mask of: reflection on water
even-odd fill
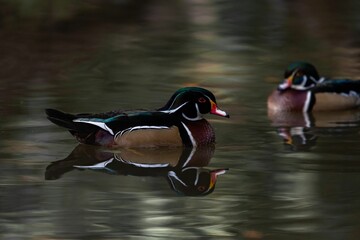
[[[312,1],[308,0],[278,1],[229,0],[147,1],[86,0],[82,1],[2,0],[0,4],[0,192],[0,239],[7,239],[277,239],[345,239],[356,240],[360,238],[360,139],[357,113],[304,116],[284,116],[269,120],[266,111],[266,98],[281,80],[284,68],[291,62],[298,60],[313,62],[324,76],[360,79],[359,41],[360,1]],[[221,105],[232,115],[228,122],[208,117],[216,133],[216,148],[213,155],[196,167],[202,171],[184,171],[187,186],[193,186],[194,176],[206,169],[232,169],[218,179],[215,191],[202,197],[178,197],[171,189],[167,173],[172,171],[182,180],[180,168],[175,167],[183,153],[166,154],[163,163],[170,164],[162,174],[129,163],[140,163],[134,155],[125,156],[118,153],[86,154],[87,150],[79,150],[80,159],[69,159],[51,165],[53,181],[44,181],[44,170],[53,161],[68,155],[76,143],[69,135],[46,120],[44,109],[51,106],[69,112],[101,112],[117,109],[151,108],[162,105],[173,92],[181,86],[201,86],[213,91]],[[104,174],[92,171],[96,164],[116,157],[128,162],[113,161],[106,166],[120,164],[123,169],[132,169],[134,175]],[[174,184],[179,191],[184,191],[178,184]],[[139,176],[138,170],[147,176]],[[162,155],[154,158],[159,161]]]
[[[346,127],[354,127],[360,125],[360,111],[356,109],[354,110],[339,111],[331,112],[333,111],[327,112],[328,111],[320,112],[271,112],[271,111],[267,114],[273,126],[292,127]]]
[[[111,152],[108,150],[103,150],[92,146],[78,145],[67,158],[52,163],[46,168],[45,177],[46,180],[52,180],[60,178],[65,173],[75,169],[82,170],[86,169],[104,172],[110,174],[141,176],[163,177],[168,181],[171,188],[177,193],[190,196],[203,196],[213,193],[218,176],[225,173],[226,169],[216,169],[212,170],[203,168],[208,165],[213,154],[213,147],[194,148],[146,149],[123,149],[118,152]]]
[[[349,111],[329,112],[312,112],[308,113],[304,112],[279,112],[275,113],[271,112],[267,114],[272,123],[277,129],[277,133],[284,141],[284,145],[293,151],[299,151],[310,150],[317,144],[318,136],[326,134],[331,135],[336,135],[340,136],[346,134],[346,132],[360,131],[360,111],[356,110]]]
[[[281,127],[277,129],[278,135],[283,138],[284,142],[284,145],[289,147],[291,150],[296,151],[300,151],[309,150],[316,145],[316,142],[318,137],[312,132],[310,128],[300,127]]]

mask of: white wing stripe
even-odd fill
[[[73,167],[85,169],[103,169],[115,159],[113,158],[110,159],[106,161],[102,162],[92,165],[87,166],[83,165],[73,165]]]
[[[113,135],[114,135],[113,131],[104,123],[103,122],[91,121],[80,119],[76,119],[72,121],[75,122],[85,123],[97,126],[107,131]]]

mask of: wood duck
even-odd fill
[[[316,69],[312,64],[305,62],[294,62],[288,66],[284,74],[285,80],[279,85],[277,89],[272,92],[268,98],[267,104],[269,112],[288,111],[300,111],[304,112],[317,111],[329,111],[353,109],[360,106],[360,81],[357,81],[345,79],[327,79],[323,77],[320,77]]]
[[[97,171],[112,175],[161,177],[165,178],[172,190],[181,195],[194,196],[202,196],[210,194],[214,191],[216,182],[219,175],[223,174],[228,170],[223,168],[217,169],[212,169],[204,168],[209,164],[214,151],[214,146],[206,146],[195,148],[173,148],[157,149],[147,148],[129,149],[125,148],[120,151],[106,150],[86,145],[80,144],[64,159],[56,161],[47,166],[45,173],[45,180],[54,180],[58,179],[68,172],[75,170],[88,170]]]
[[[228,114],[217,107],[215,96],[209,91],[203,88],[195,87],[186,87],[177,90],[163,107],[153,111],[115,111],[97,114],[72,114],[66,113],[53,109],[45,109],[48,119],[59,126],[67,128],[70,133],[81,143],[93,145],[98,145],[110,147],[150,147],[173,146],[189,146],[193,147],[215,143],[215,134],[213,129],[209,123],[203,118],[203,114],[209,113],[220,116],[229,118]]]

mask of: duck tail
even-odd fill
[[[46,109],[45,112],[47,116],[48,119],[55,124],[59,126],[63,127],[67,129],[72,133],[77,131],[78,130],[74,122],[72,121],[77,117],[74,115],[66,113],[53,109]]]
[[[81,143],[89,144],[94,145],[111,145],[113,140],[113,136],[111,134],[101,130],[98,126],[86,123],[87,122],[79,122],[73,121],[83,117],[88,117],[92,114],[79,114],[75,115],[67,113],[62,112],[54,109],[46,109],[45,112],[49,120],[55,124],[61,127],[65,128]],[[96,136],[99,132],[104,134]]]

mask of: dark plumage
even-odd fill
[[[55,180],[60,178],[68,172],[76,170],[91,170],[116,175],[150,177],[158,177],[163,178],[168,182],[171,189],[179,194],[191,196],[202,196],[210,194],[214,191],[216,182],[219,175],[225,173],[227,169],[209,169],[205,167],[209,164],[215,148],[211,146],[196,148],[167,148],[160,151],[152,149],[138,149],[135,151],[132,149],[125,149],[113,152],[109,150],[104,151],[103,149],[84,145],[78,145],[69,156],[64,159],[56,161],[48,165],[45,172],[45,180]]]
[[[269,112],[288,111],[301,111],[305,112],[316,111],[343,110],[359,107],[360,105],[360,81],[344,79],[329,79],[322,77],[320,77],[316,69],[312,64],[305,62],[294,62],[288,66],[284,74],[285,80],[269,95],[267,103]]]
[[[82,143],[94,145],[128,147],[144,147],[167,146],[194,146],[210,144],[215,141],[215,135],[211,126],[202,116],[209,113],[225,117],[229,117],[229,115],[217,107],[215,96],[209,91],[205,89],[197,87],[189,87],[180,89],[174,93],[164,107],[151,111],[115,111],[97,114],[72,114],[66,113],[53,109],[46,109],[46,113],[49,120],[58,125],[65,128]]]

